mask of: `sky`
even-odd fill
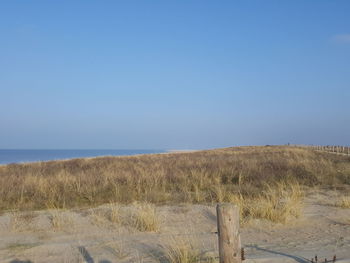
[[[189,1],[133,1],[35,1],[3,0],[0,5],[0,148],[5,149],[200,149],[244,145],[286,144],[350,145],[350,1],[324,0],[258,1]]]

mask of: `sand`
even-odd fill
[[[92,209],[52,210],[16,213],[3,213],[0,217],[0,262],[24,263],[45,262],[93,262],[97,263],[119,262],[123,263],[130,262],[168,262],[166,258],[167,244],[183,242],[190,242],[200,255],[202,259],[217,257],[216,213],[214,205],[192,205],[160,206],[156,208],[159,221],[159,230],[155,232],[140,232],[127,223],[128,215],[135,209],[134,205],[122,206],[118,212],[121,216],[119,222],[111,222],[108,218],[109,204]],[[321,263],[326,258],[331,260],[336,253],[337,262],[350,262],[350,209],[344,209],[333,206],[337,193],[333,191],[315,191],[306,195],[304,202],[303,215],[285,225],[272,223],[262,220],[252,220],[241,228],[241,236],[242,244],[245,248],[246,263],[261,262],[307,262],[317,254]]]

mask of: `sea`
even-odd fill
[[[148,154],[161,153],[168,152],[165,150],[151,150],[147,149],[133,150],[123,150],[119,149],[115,150],[91,149],[93,150],[81,149],[58,149],[54,150],[40,149],[0,149],[0,164],[22,163],[43,161],[60,160],[76,158],[92,157],[107,156],[124,156],[129,155]]]

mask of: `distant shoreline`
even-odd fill
[[[171,149],[173,150],[168,150],[165,152],[170,153],[179,153],[194,152],[200,151],[202,150],[187,149],[181,149],[177,150],[175,149]]]
[[[133,157],[147,155],[168,154],[189,153],[201,151],[205,150],[183,149],[172,149],[168,150],[153,150],[147,150],[152,152],[124,154],[117,154],[113,155],[109,154],[104,155],[88,156],[77,156],[66,158],[57,158],[53,159],[37,160],[20,161],[8,162],[1,162],[2,160],[0,159],[0,166],[4,166],[14,164],[27,164],[45,162],[63,161],[67,161],[75,159],[84,159],[88,160],[97,158],[116,157]],[[47,151],[45,150],[38,150],[24,149],[20,151]],[[56,150],[48,150],[51,151],[67,151],[62,149],[58,149]],[[11,149],[10,149],[9,151],[16,151]],[[77,150],[80,151],[86,151],[84,150]],[[4,151],[2,148],[0,151]],[[115,151],[113,150],[107,150],[110,151]],[[72,150],[67,150],[70,151],[74,151]],[[134,151],[132,150],[127,150],[130,151]],[[85,150],[88,151],[90,150]]]
[[[0,149],[0,165],[19,164],[24,164],[41,162],[60,161],[65,161],[73,159],[87,159],[105,157],[121,157],[142,155],[149,154],[155,154],[168,153],[168,150],[145,149],[125,150],[121,149],[111,150],[91,149],[93,150],[69,149],[66,150],[62,149],[54,149],[48,150],[42,149]]]

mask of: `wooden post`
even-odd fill
[[[241,263],[241,246],[239,230],[239,207],[235,205],[229,203],[217,204],[217,221],[218,231],[219,253],[220,263]]]

